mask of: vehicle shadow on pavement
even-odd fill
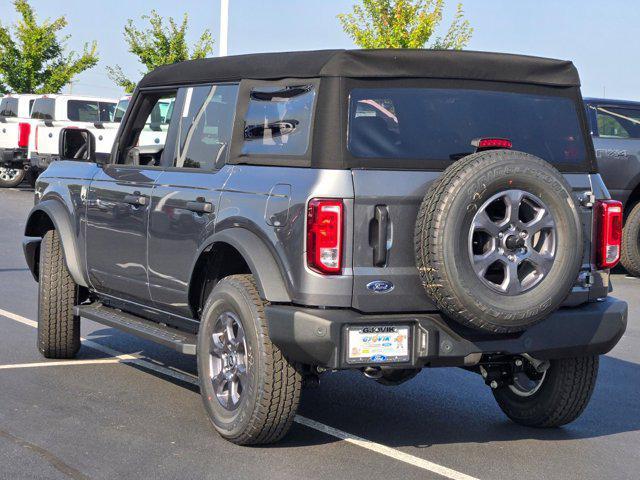
[[[537,429],[514,424],[500,411],[489,389],[476,374],[453,369],[425,370],[416,379],[396,388],[383,387],[354,373],[338,375],[322,384],[315,394],[304,395],[300,411],[301,414],[356,435],[393,447],[411,446],[421,448],[445,444],[502,442],[531,439],[543,441],[559,441],[601,437],[620,433],[640,430],[640,407],[638,389],[640,382],[640,365],[611,357],[602,357],[597,385],[590,403],[581,417],[573,423],[557,429]]]
[[[460,369],[426,369],[414,379],[397,387],[387,387],[365,378],[358,372],[340,372],[323,376],[320,385],[303,390],[300,414],[352,434],[393,447],[411,446],[421,448],[437,445],[464,443],[483,443],[533,439],[544,441],[557,441],[593,438],[640,430],[640,406],[638,391],[640,383],[640,365],[613,357],[603,356],[600,363],[598,382],[589,406],[580,418],[571,424],[557,429],[539,429],[519,426],[507,419],[497,406],[489,388],[484,385],[480,376]],[[193,375],[196,371],[195,357],[183,355],[112,329],[105,328],[93,331],[86,338],[124,353],[138,353],[163,366]],[[338,440],[328,435],[310,434],[305,427],[296,426],[284,440],[267,448],[302,446],[334,442]],[[138,365],[130,364],[133,368],[196,392],[196,386]]]

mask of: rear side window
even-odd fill
[[[629,138],[636,139],[640,138],[640,110],[638,109],[603,106],[597,106],[596,110],[598,130],[598,136],[606,138],[618,138],[625,139]]]
[[[18,117],[18,98],[5,98],[0,101],[0,116],[5,117]]]
[[[238,90],[238,85],[217,85],[197,87],[181,90],[185,100],[179,125],[179,136],[175,166],[181,168],[197,168],[211,170],[215,169],[223,164],[227,156],[232,133]]]
[[[83,100],[69,100],[67,104],[67,116],[70,121],[85,122],[92,122],[111,121],[116,104],[108,102],[89,101]]]
[[[304,155],[308,150],[312,117],[316,93],[314,87],[309,85],[283,87],[279,86],[254,88],[250,94],[250,98],[244,124],[244,140],[242,150],[243,155]]]
[[[33,105],[31,114],[31,118],[35,119],[48,120],[53,120],[55,117],[55,100],[51,98],[40,98],[36,99]]]
[[[512,141],[513,149],[530,153],[555,164],[583,164],[586,160],[586,150],[580,121],[574,101],[566,97],[467,89],[412,88],[389,88],[373,89],[363,88],[352,90],[350,98],[348,148],[353,156],[364,158],[454,161],[475,151],[470,142],[475,138],[491,137],[506,138]]]

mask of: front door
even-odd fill
[[[220,193],[231,172],[231,167],[224,167],[230,143],[238,89],[237,85],[226,84],[192,87],[179,90],[176,104],[181,106],[175,152],[172,163],[159,179],[153,192],[150,214],[148,244],[149,285],[152,299],[156,308],[188,318],[193,318],[188,299],[191,276],[197,255],[203,244],[214,232]]]
[[[152,194],[156,182],[163,172],[161,162],[164,152],[166,136],[152,145],[140,145],[141,133],[149,128],[149,120],[162,102],[171,101],[175,98],[175,92],[166,94],[140,94],[131,114],[121,133],[120,146],[115,155],[114,162],[104,165],[90,184],[87,194],[86,251],[89,281],[98,293],[118,299],[145,305],[150,303],[147,264],[147,233]],[[169,124],[171,119],[167,117],[164,121]]]

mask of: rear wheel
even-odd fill
[[[557,427],[570,423],[579,417],[586,407],[591,397],[596,382],[599,360],[596,356],[551,360],[548,369],[536,378],[531,378],[524,372],[517,373],[511,384],[505,385],[493,391],[495,399],[502,410],[511,420],[518,424],[534,427]]]
[[[220,281],[212,291],[203,310],[202,321],[198,337],[198,368],[200,388],[205,407],[214,426],[221,436],[237,444],[263,444],[277,442],[287,433],[293,421],[299,402],[303,377],[270,340],[264,313],[264,304],[259,295],[252,275],[233,275]]]
[[[631,276],[640,277],[640,203],[638,203],[631,211],[627,217],[623,231],[621,258],[621,262],[624,267]]]
[[[25,171],[22,169],[15,169],[0,167],[0,188],[13,188],[21,184],[24,179],[25,175]]]
[[[76,302],[78,289],[67,268],[59,235],[56,230],[50,230],[44,236],[41,243],[39,265],[38,342],[39,351],[47,358],[60,359],[74,358],[80,347],[80,318],[74,315],[73,309]]]

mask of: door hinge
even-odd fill
[[[589,288],[594,285],[595,281],[595,278],[592,272],[586,271],[584,271],[579,274],[578,281],[579,285],[585,288]]]
[[[595,195],[590,191],[589,191],[582,193],[579,197],[580,205],[586,208],[591,208],[595,205],[596,199]]]

